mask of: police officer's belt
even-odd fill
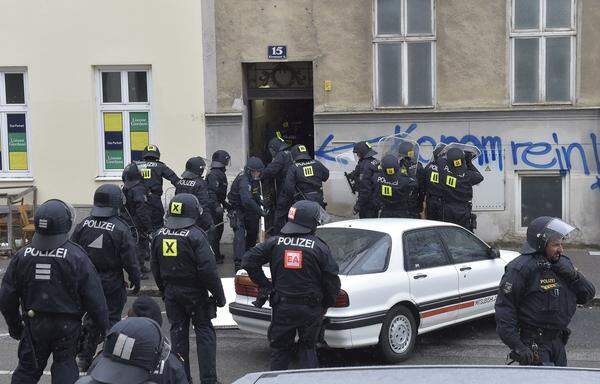
[[[321,297],[315,295],[301,296],[284,296],[277,292],[278,301],[282,303],[292,304],[297,305],[303,305],[316,306],[321,304]]]
[[[166,278],[165,277],[164,282],[169,285],[176,286],[191,288],[196,288],[201,289],[197,280],[193,279],[177,278]]]
[[[525,338],[532,338],[537,340],[550,341],[562,336],[564,330],[554,329],[548,329],[530,326],[528,325],[522,325],[520,331],[521,336]]]

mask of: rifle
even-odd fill
[[[353,174],[351,173],[344,172],[344,175],[348,183],[351,190],[352,194],[356,194],[357,190],[356,180],[355,179]]]

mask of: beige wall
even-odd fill
[[[579,82],[578,103],[587,106],[596,106],[600,105],[600,7],[600,1],[594,0],[580,0],[579,37],[579,51],[580,63],[578,70],[580,71]]]
[[[150,65],[152,72],[152,116],[151,135],[163,154],[162,158],[179,174],[182,170],[189,155],[205,154],[202,54],[202,34],[200,0],[179,0],[167,3],[159,0],[107,0],[99,2],[89,0],[67,1],[1,0],[2,18],[0,25],[0,67],[18,66],[27,67],[29,79],[29,97],[30,137],[29,152],[35,185],[39,188],[41,201],[55,196],[77,204],[90,204],[94,189],[101,183],[95,180],[99,173],[99,136],[94,65]],[[0,181],[0,186],[8,184]]]

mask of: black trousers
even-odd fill
[[[268,330],[268,337],[271,349],[271,370],[287,370],[291,359],[296,335],[298,335],[298,357],[299,369],[318,368],[318,361],[316,351],[316,344],[318,340],[322,322],[321,306],[312,306],[301,304],[280,303],[274,304],[271,324]]]
[[[400,209],[385,207],[381,209],[381,211],[379,217],[384,218],[419,218],[419,215],[407,209]]]
[[[450,202],[446,202],[443,207],[443,213],[444,221],[456,224],[462,226],[468,230],[473,231],[471,220],[471,214],[472,212],[470,203]]]
[[[234,218],[230,224],[233,230],[234,234],[233,244],[234,248],[234,262],[237,264],[241,264],[242,257],[247,250],[255,246],[257,241],[259,229],[259,216],[253,213],[240,210],[235,210]]]
[[[51,354],[53,360],[51,368],[52,384],[71,384],[76,382],[79,377],[79,371],[75,359],[77,342],[81,327],[81,323],[76,319],[58,315],[43,315],[29,319],[33,341],[33,346],[38,366],[36,370],[33,356],[32,345],[26,334],[27,330],[23,332],[23,337],[20,341],[18,351],[19,363],[12,377],[11,384],[30,384],[37,383],[41,377]]]
[[[168,285],[165,291],[165,304],[167,316],[170,324],[170,334],[172,346],[172,352],[179,354],[185,361],[184,366],[188,379],[191,383],[189,355],[189,332],[190,322],[194,327],[201,384],[212,384],[217,382],[216,361],[216,334],[210,319],[209,310],[206,301],[207,293],[197,289]]]
[[[223,222],[224,220],[224,216],[223,211],[213,211],[212,214],[214,222],[213,237],[212,247],[215,254],[217,260],[224,258],[220,250],[220,243],[224,230],[224,226]]]
[[[522,341],[526,346],[531,348],[534,343],[536,344],[540,362],[541,365],[552,366],[567,366],[567,358],[564,341],[560,336],[552,339],[545,339],[547,340],[531,337],[527,337],[526,335],[522,335]]]
[[[153,229],[153,231],[160,229],[164,224],[164,208],[162,203],[161,196],[154,194],[149,194],[147,202],[150,207],[151,211],[151,218]]]
[[[440,196],[430,195],[427,195],[426,202],[426,219],[430,220],[444,221],[443,212],[443,200]]]
[[[367,205],[369,206],[361,206],[360,205],[358,214],[360,219],[367,218],[377,218],[378,216],[378,212],[377,208],[371,205]]]

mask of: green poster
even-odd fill
[[[124,169],[124,158],[122,150],[105,150],[105,169]]]
[[[148,128],[149,124],[148,119],[148,112],[130,112],[130,132],[148,132]]]

